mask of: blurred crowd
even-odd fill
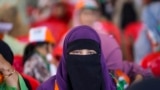
[[[82,25],[88,26],[95,30],[100,38],[102,51],[104,56],[105,62],[104,62],[110,74],[108,74],[112,77],[116,84],[117,90],[126,90],[127,86],[129,89],[127,90],[138,90],[139,88],[130,89],[136,86],[143,87],[143,85],[140,86],[142,80],[146,80],[146,81],[151,78],[160,78],[160,0],[0,0],[0,90],[6,90],[3,88],[7,87],[7,90],[28,90],[36,90],[38,86],[46,81],[51,77],[55,75],[64,74],[59,69],[64,68],[63,63],[63,59],[65,56],[66,48],[65,44],[68,43],[66,39],[74,29],[72,28],[78,27]],[[4,79],[4,78],[14,76],[14,79],[10,78]],[[13,81],[21,83],[22,84],[13,83]],[[141,88],[140,90],[147,90],[148,89]],[[85,33],[80,37],[85,37]],[[39,89],[37,90],[49,90],[47,89]],[[62,88],[60,89],[54,89],[57,90],[63,90]],[[86,30],[86,34],[91,35],[87,32]],[[79,52],[73,52],[73,54],[77,53]],[[79,88],[74,90],[80,90]],[[111,90],[115,90],[115,89],[108,89]],[[160,90],[158,89],[152,89],[155,90]],[[93,45],[85,44],[91,46]],[[78,37],[78,33],[76,33]],[[71,36],[69,37],[75,38]],[[7,68],[7,72],[5,71]],[[3,81],[5,80],[5,84]],[[130,85],[133,87],[129,87]]]

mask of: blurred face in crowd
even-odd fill
[[[79,15],[79,19],[81,20],[78,20],[82,23],[81,24],[85,25],[89,25],[89,26],[93,24],[94,22],[98,20],[99,16],[98,15],[98,11],[96,10],[88,9],[85,9],[81,10],[81,11]]]
[[[4,32],[8,32],[11,31],[14,27],[15,29],[16,24],[18,27],[20,20],[18,16],[17,9],[14,7],[8,7],[6,8],[0,8],[0,31]]]
[[[26,8],[28,16],[28,18],[31,23],[36,22],[44,21],[44,20],[48,19],[51,15],[52,8],[53,4],[53,0],[27,0],[28,2],[28,4]]]
[[[58,18],[60,18],[64,16],[66,12],[65,7],[63,4],[60,3],[56,5],[53,7],[52,15]]]
[[[36,22],[43,21],[49,18],[51,14],[51,8],[49,7],[45,7],[41,8],[38,8],[34,9],[29,17],[31,21],[32,22]]]
[[[38,46],[36,47],[36,51],[42,55],[45,56],[50,53],[52,53],[53,47],[53,45],[51,44],[43,44],[45,45]]]
[[[16,8],[3,8],[5,9],[0,9],[0,22],[6,22],[11,23],[15,23],[17,18],[17,12]]]

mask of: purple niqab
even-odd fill
[[[56,77],[57,82],[59,86],[59,89],[62,90],[67,90],[67,76],[66,65],[65,58],[66,54],[67,44],[73,41],[80,39],[90,39],[95,41],[99,43],[100,44],[101,44],[100,39],[97,33],[91,28],[87,26],[79,26],[77,27],[70,31],[70,32],[66,37],[64,43],[63,49],[64,53],[63,51],[63,56],[60,64],[58,70]],[[105,60],[103,56],[103,52],[101,55],[101,62],[100,60],[102,68],[103,76],[105,83],[105,90],[114,90],[116,89],[114,85],[113,84],[111,77],[109,75],[108,68],[106,67]]]
[[[68,89],[67,80],[67,74],[65,56],[66,58],[67,47],[68,43],[69,43],[75,40],[82,39],[90,39],[95,41],[100,44],[101,44],[100,38],[99,37],[95,30],[94,30],[91,28],[87,26],[79,26],[77,27],[72,29],[67,35],[64,41],[63,50],[64,51],[63,54],[57,73],[55,77],[52,77],[47,81],[41,85],[38,89],[39,90],[54,90],[54,85],[56,80],[57,84],[58,82],[59,90],[66,90]],[[110,75],[109,74],[108,68],[107,68],[103,54],[102,49],[101,50],[101,60],[100,58],[101,67],[103,75],[104,82],[105,88],[104,90],[116,90],[116,86],[112,80]]]

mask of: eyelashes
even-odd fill
[[[69,51],[69,55],[93,55],[98,53],[94,50],[83,49],[81,50],[74,50],[70,52]]]

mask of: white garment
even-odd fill
[[[56,75],[57,69],[57,67],[55,65],[51,64],[50,65],[50,70],[51,76],[52,76]]]

